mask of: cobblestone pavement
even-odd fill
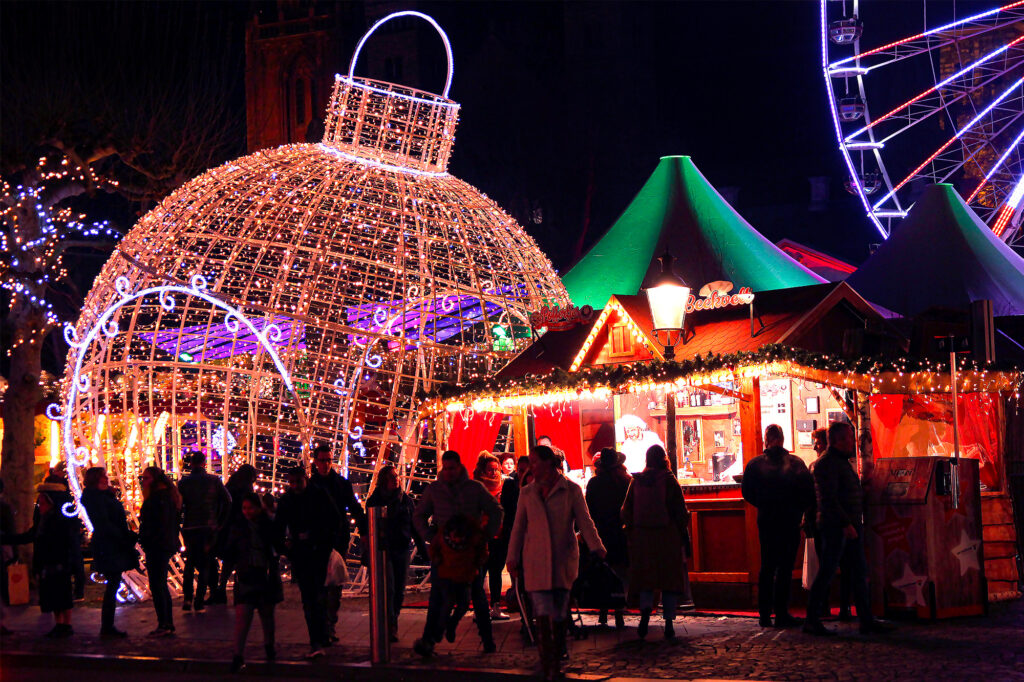
[[[990,682],[1024,680],[1024,600],[992,605],[990,616],[929,623],[901,623],[890,636],[859,636],[855,624],[834,624],[841,636],[819,639],[795,630],[761,629],[755,618],[700,615],[677,620],[677,643],[663,641],[660,618],[655,617],[646,643],[635,639],[636,616],[626,616],[626,630],[588,628],[588,638],[572,642],[569,672],[576,676],[599,680],[615,678],[809,680],[873,680],[976,679]],[[151,657],[164,660],[189,659],[227,665],[231,655],[233,609],[211,605],[204,614],[185,614],[176,606],[177,637],[152,640],[144,635],[156,625],[150,602],[119,608],[118,625],[132,635],[124,641],[98,639],[99,605],[95,598],[74,610],[75,635],[66,641],[41,638],[53,622],[34,607],[6,608],[5,624],[16,632],[0,639],[3,655],[33,654],[35,660],[51,660],[69,654],[109,657]],[[469,673],[469,679],[483,678],[487,669],[522,675],[533,673],[536,652],[521,639],[518,619],[494,625],[499,652],[489,655],[483,653],[470,618],[463,619],[455,644],[441,643],[434,658],[424,662],[410,650],[422,628],[425,610],[409,609],[403,612],[398,642],[392,649],[392,662],[401,666]],[[365,599],[345,600],[338,627],[341,642],[309,671],[366,662],[369,654],[368,619]],[[278,610],[279,657],[284,661],[301,661],[306,649],[306,632],[297,592],[289,585],[286,602]],[[251,674],[261,673],[262,635],[255,621],[246,658],[252,661]],[[584,624],[595,625],[596,617],[585,614]]]

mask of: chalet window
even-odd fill
[[[634,354],[632,333],[626,324],[618,324],[611,327],[610,332],[610,356],[615,357],[626,356],[630,356]]]

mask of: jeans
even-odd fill
[[[157,618],[158,627],[167,628],[173,628],[172,605],[170,591],[167,584],[167,577],[170,559],[172,555],[156,552],[147,552],[145,556],[146,570],[150,589]]]
[[[840,586],[839,601],[840,611],[850,611],[853,588],[850,577],[852,571],[850,564],[851,553],[847,546],[840,560]],[[814,544],[819,566],[823,565],[823,541],[820,534],[816,532],[814,538]],[[822,615],[831,615],[831,609],[826,594],[826,601],[822,606]]]
[[[479,572],[470,585],[470,591],[476,624],[482,642],[493,642],[493,632],[488,600],[483,585],[483,574]],[[457,622],[468,610],[468,605],[464,607],[457,607],[449,617]]]
[[[441,611],[449,625],[455,625],[468,610],[472,591],[471,583],[457,583],[447,579],[439,579],[442,597],[441,606]]]
[[[389,623],[391,634],[397,633],[398,618],[403,605],[407,581],[408,571],[411,555],[409,549],[401,552],[389,552],[387,556],[386,574],[387,578],[388,608]]]
[[[675,592],[663,591],[661,597],[663,616],[666,621],[670,621],[674,620],[677,610],[679,598],[679,594]],[[641,610],[653,610],[654,602],[654,591],[640,591],[638,594],[638,604]]]
[[[196,605],[200,606],[205,602],[208,586],[217,586],[217,569],[216,558],[213,551],[215,536],[214,530],[209,528],[191,528],[181,530],[185,548],[185,563],[183,577],[183,596],[186,603],[193,601],[194,595]],[[194,593],[192,584],[198,572],[198,578]]]
[[[235,604],[235,656],[244,657],[244,650],[254,613],[259,611],[264,640],[264,646],[273,650],[275,642],[275,604],[271,603],[258,605],[250,604]]]
[[[506,562],[508,546],[508,541],[500,537],[490,540],[489,545],[489,554],[482,572],[487,574],[491,605],[496,608],[502,603],[502,573]]]
[[[760,618],[769,618],[773,612],[778,617],[789,616],[788,610],[793,571],[800,542],[799,519],[792,523],[764,520],[759,520],[760,559],[759,592],[758,604]]]
[[[569,605],[569,591],[565,589],[531,591],[529,594],[533,609],[533,615],[537,618],[549,618],[554,622],[562,622],[568,619]]]
[[[818,623],[822,610],[827,602],[832,580],[844,557],[844,552],[850,555],[846,558],[844,570],[848,569],[855,597],[858,617],[862,625],[869,625],[874,621],[871,613],[867,579],[868,569],[863,547],[863,527],[857,527],[858,538],[850,540],[846,538],[842,528],[825,528],[820,531],[822,543],[822,558],[818,573],[811,587],[808,609],[808,623]]]
[[[110,573],[105,575],[106,582],[101,611],[101,630],[112,630],[115,626],[114,618],[117,601],[117,593],[121,583],[122,573],[118,572],[116,573]]]
[[[289,558],[291,563],[293,576],[299,588],[311,647],[316,648],[329,645],[328,634],[327,591],[325,586],[330,550],[325,551],[319,550],[309,550],[294,552]]]
[[[428,600],[428,608],[422,638],[432,644],[440,642],[443,636],[445,618],[448,616],[447,612],[442,612],[446,598],[444,588],[441,584],[441,579],[437,577],[437,565],[432,565],[430,571],[430,581],[431,585]]]

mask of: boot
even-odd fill
[[[667,641],[675,641],[674,624],[672,619],[665,619],[664,624],[664,639]]]
[[[615,627],[617,631],[624,629],[624,618],[623,613],[621,609],[617,609],[614,614]]]
[[[545,680],[552,680],[552,660],[556,658],[553,654],[554,646],[554,641],[552,629],[552,623],[549,617],[538,617],[536,620],[536,638],[538,651],[541,667],[541,677]]]
[[[642,640],[646,638],[648,632],[649,622],[652,610],[651,608],[641,609],[641,615],[637,630],[638,638]]]
[[[556,621],[550,626],[555,636],[555,666],[560,666],[562,660],[569,660],[569,648],[565,640],[565,633],[568,628],[568,624],[564,621]],[[561,675],[561,670],[557,670],[558,674]]]

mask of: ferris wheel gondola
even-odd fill
[[[1024,0],[957,17],[955,3],[922,2],[923,31],[903,36],[882,35],[895,24],[893,11],[903,12],[907,5],[840,0],[821,0],[822,67],[836,136],[849,174],[847,189],[859,198],[867,215],[884,239],[907,213],[923,183],[951,183],[997,236],[1014,246],[1024,247],[1024,230],[1021,225],[1024,212],[1024,118]]]

